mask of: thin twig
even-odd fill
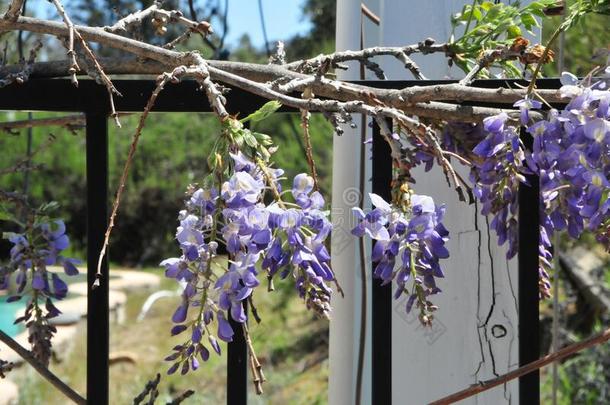
[[[314,183],[314,190],[319,192],[319,185],[316,167],[313,155],[313,151],[311,142],[310,131],[309,133],[310,125],[310,118],[311,114],[306,110],[302,109],[301,112],[301,126],[303,130],[303,137],[305,148],[306,153],[306,157]],[[311,98],[312,96],[311,90],[307,89],[303,94],[303,98]]]
[[[454,403],[466,399],[495,387],[506,383],[514,379],[521,377],[539,369],[555,361],[559,361],[567,357],[583,350],[603,343],[610,340],[610,328],[598,334],[583,341],[569,345],[558,351],[548,355],[510,372],[493,379],[481,382],[468,388],[433,402],[429,405],[444,405]]]
[[[27,61],[23,59],[20,61],[18,69],[8,74],[0,79],[0,88],[8,85],[14,83],[22,84],[29,79],[30,75],[34,69],[35,61],[37,54],[42,47],[42,43],[39,41],[31,48],[29,57]]]
[[[303,60],[294,61],[285,66],[289,69],[295,69],[299,70],[306,66],[318,66],[326,61],[329,61],[335,64],[350,61],[358,61],[371,58],[377,56],[392,56],[396,57],[399,53],[403,53],[408,56],[415,53],[421,53],[425,54],[436,53],[448,53],[448,44],[436,44],[433,39],[427,39],[417,44],[408,45],[403,47],[376,47],[368,48],[358,51],[343,51],[330,54],[320,55],[314,58]]]
[[[98,258],[97,270],[96,275],[96,279],[92,287],[97,287],[100,283],[102,263],[106,253],[112,231],[114,227],[114,223],[120,203],[122,194],[126,184],[128,173],[136,151],[139,140],[147,118],[155,103],[158,96],[161,92],[166,84],[176,78],[175,74],[178,68],[173,73],[161,75],[158,79],[157,85],[152,93],[140,118],[135,132],[133,136],[126,162],[125,163],[113,204],[112,212],[110,217],[109,224],[105,233],[104,242]]]
[[[0,340],[15,352],[29,364],[44,378],[63,394],[75,403],[84,405],[87,403],[86,399],[81,396],[37,360],[30,352],[1,330],[0,331]]]
[[[139,405],[150,393],[150,399],[156,398],[158,396],[158,392],[157,388],[160,382],[161,376],[158,372],[153,380],[149,380],[146,384],[142,392],[136,396],[133,400],[133,405]]]
[[[115,23],[111,26],[104,27],[105,31],[113,33],[126,32],[130,26],[140,24],[142,23],[144,19],[152,15],[154,11],[158,9],[157,4],[153,4],[147,8],[130,14],[122,18]]]
[[[551,51],[550,47],[552,44],[559,36],[564,30],[564,24],[561,24],[553,33],[551,37],[547,43],[543,53],[540,58],[536,65],[536,67],[534,71],[529,85],[527,89],[527,94],[530,95],[534,91],[537,77],[543,64],[545,64],[547,60],[548,56]]]
[[[254,318],[257,323],[261,323],[261,321],[262,321],[260,317],[257,309],[254,303],[253,297],[251,294],[248,298],[248,302],[249,304],[250,310]]]
[[[35,165],[31,164],[31,161],[34,156],[51,145],[56,139],[56,138],[53,134],[49,134],[49,137],[46,142],[43,143],[35,149],[30,151],[25,158],[21,159],[11,166],[7,168],[0,169],[0,175],[4,175],[23,171],[26,172],[31,170],[35,170],[39,169],[42,165]],[[28,194],[25,191],[28,187],[24,187],[24,191],[24,196]]]
[[[16,21],[21,14],[22,10],[23,4],[25,0],[12,0],[9,4],[9,8],[2,18],[7,19],[11,21]]]
[[[71,129],[84,126],[85,124],[85,118],[84,114],[75,114],[66,116],[34,119],[20,120],[9,122],[0,122],[0,130],[11,133],[17,129],[53,126],[59,126]]]
[[[173,49],[179,44],[186,41],[190,38],[192,34],[192,30],[188,30],[183,33],[171,41],[164,45],[163,46],[164,49]]]
[[[179,395],[169,402],[168,401],[167,405],[178,405],[180,404],[185,400],[194,395],[195,391],[190,389],[188,389]]]
[[[74,25],[71,20],[68,16],[62,4],[57,0],[50,0],[55,6],[58,12],[62,18],[69,31],[68,40],[68,48],[67,55],[71,62],[68,72],[70,74],[72,83],[74,86],[78,86],[78,81],[76,77],[76,74],[80,69],[76,59],[76,55],[74,47],[74,43],[75,31]]]
[[[20,193],[14,192],[8,192],[0,189],[0,201],[6,201],[16,205],[21,209],[24,209],[30,211],[34,211],[29,205],[26,197]]]
[[[248,352],[253,381],[257,395],[261,395],[263,392],[262,386],[266,379],[263,372],[262,367],[257,357],[253,347],[248,328],[247,324],[244,322],[242,325],[244,336],[248,349]]]
[[[72,57],[73,59],[69,72],[72,77],[72,81],[74,85],[78,84],[76,77],[76,72],[80,69],[76,61],[76,56],[74,50],[74,38],[77,39],[88,57],[93,64],[100,79],[107,89],[109,96],[111,115],[118,127],[121,127],[114,103],[114,95],[122,96],[121,95],[116,88],[99,63],[95,55],[83,37],[73,24],[59,0],[50,0],[55,7],[62,18],[69,31],[69,46],[68,55]]]

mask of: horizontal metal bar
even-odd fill
[[[109,103],[107,89],[91,80],[81,80],[78,87],[73,86],[68,79],[32,79],[22,84],[12,84],[0,89],[0,110],[21,110],[75,112],[107,112]],[[175,84],[169,84],[159,96],[153,110],[159,112],[212,112],[206,97],[196,82],[187,80]],[[116,110],[122,112],[135,112],[143,110],[155,86],[155,80],[114,80],[113,83],[123,96],[115,96]],[[244,114],[254,111],[268,100],[251,94],[241,89],[233,88],[227,95],[227,105],[230,112]],[[385,89],[399,89],[407,87],[456,83],[454,80],[420,81],[355,81],[354,83]],[[493,88],[526,86],[528,82],[521,80],[494,80],[478,80],[473,83],[473,87]],[[560,84],[558,79],[540,79],[537,83],[539,88],[559,88]],[[283,107],[280,111],[287,112],[297,112],[294,108]]]

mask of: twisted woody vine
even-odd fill
[[[604,247],[610,247],[610,67],[602,64],[583,79],[563,72],[559,90],[540,90],[535,85],[542,64],[554,62],[548,45],[530,44],[521,34],[536,27],[555,2],[550,0],[533,1],[526,6],[474,2],[451,20],[457,31],[446,44],[429,39],[413,45],[340,52],[287,63],[282,45],[267,65],[206,60],[199,53],[174,50],[184,36],[212,34],[210,23],[188,19],[179,10],[166,10],[156,3],[107,27],[75,26],[59,1],[51,1],[63,22],[21,16],[22,0],[13,0],[0,22],[1,31],[24,31],[61,38],[69,59],[52,63],[35,61],[39,46],[34,47],[28,60],[2,68],[2,85],[21,83],[32,77],[70,76],[76,86],[79,75],[89,75],[108,90],[112,114],[120,126],[112,99],[119,96],[109,74],[158,74],[157,85],[136,130],[114,204],[101,261],[109,241],[132,160],[147,117],[159,93],[174,81],[196,80],[222,125],[207,160],[209,173],[187,187],[183,210],[177,213],[176,256],[161,261],[166,276],[182,286],[181,300],[168,325],[168,333],[182,336],[182,343],[167,350],[167,374],[194,372],[237,334],[244,334],[249,350],[251,373],[257,392],[262,394],[265,375],[252,346],[249,328],[256,328],[255,295],[273,292],[275,283],[290,283],[307,308],[320,317],[332,319],[332,305],[341,289],[332,267],[328,240],[333,230],[327,197],[319,193],[313,155],[306,156],[311,170],[288,179],[274,161],[274,137],[249,129],[247,123],[264,120],[284,104],[300,110],[305,140],[311,152],[308,122],[311,112],[323,113],[341,137],[343,125],[354,125],[352,114],[363,114],[375,120],[391,150],[393,169],[391,201],[370,193],[371,210],[354,209],[353,237],[373,239],[374,277],[392,286],[395,298],[407,297],[404,312],[416,311],[421,324],[432,325],[437,309],[433,297],[452,286],[443,285],[443,262],[451,253],[446,247],[452,231],[443,225],[443,217],[454,214],[429,196],[418,194],[410,173],[415,166],[440,167],[465,204],[478,199],[483,215],[489,216],[499,245],[507,245],[507,259],[515,256],[518,249],[518,190],[529,174],[539,176],[541,194],[540,207],[539,283],[540,299],[549,298],[553,235],[564,232],[574,239],[589,231]],[[26,324],[33,361],[49,365],[55,328],[48,320],[60,314],[53,302],[66,296],[69,286],[48,266],[61,265],[68,276],[78,274],[78,261],[61,255],[70,243],[64,221],[54,217],[56,202],[36,206],[20,193],[0,189],[0,219],[13,222],[22,230],[2,235],[11,243],[10,258],[0,266],[0,289],[11,289],[9,301],[26,300],[25,313],[14,321]],[[418,79],[426,78],[410,56],[440,53],[467,74],[459,83],[391,90],[377,89],[337,80],[332,73],[351,61],[358,61],[382,79],[386,76],[374,57],[391,55]],[[271,100],[257,111],[241,120],[225,110],[227,85]],[[148,44],[133,37],[133,27],[153,22],[162,36],[164,26],[175,25],[185,32],[162,46]],[[568,17],[556,32],[567,30],[591,13],[610,13],[609,1],[577,1],[566,13]],[[484,89],[471,86],[476,77],[490,77],[497,71],[503,77],[527,76],[529,88]],[[460,107],[460,101],[483,102],[508,99],[514,108]],[[113,59],[97,57],[91,42],[119,50],[122,56]],[[522,127],[533,140],[533,148],[526,148],[519,134]],[[453,169],[456,164],[466,166],[471,172],[466,180]],[[12,364],[0,361],[0,377],[11,370]],[[459,28],[467,22],[468,28],[458,36]]]

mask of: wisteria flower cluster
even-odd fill
[[[62,256],[62,252],[69,247],[69,239],[65,232],[65,223],[61,220],[51,220],[45,217],[27,226],[24,233],[5,233],[4,235],[13,245],[10,251],[10,261],[4,266],[0,267],[0,289],[8,289],[11,284],[11,280],[13,273],[16,292],[6,300],[10,302],[19,300],[25,295],[29,295],[29,301],[26,307],[24,315],[18,318],[15,322],[24,322],[29,332],[29,341],[32,345],[32,352],[35,357],[44,364],[48,364],[51,354],[51,339],[56,330],[48,321],[59,315],[60,311],[53,304],[54,299],[60,300],[66,297],[68,290],[67,284],[54,272],[49,271],[48,266],[58,265],[62,266],[66,275],[71,276],[78,274],[77,260]]]
[[[498,237],[498,244],[502,245],[508,242],[508,249],[506,255],[508,259],[514,257],[518,250],[518,222],[517,218],[518,204],[518,190],[520,182],[525,182],[524,172],[527,172],[525,165],[525,152],[519,137],[518,129],[513,126],[507,125],[508,114],[502,114],[484,119],[483,128],[486,135],[484,139],[474,147],[473,152],[475,156],[470,176],[473,186],[473,192],[475,196],[482,204],[480,211],[482,215],[491,216],[490,225]],[[527,119],[527,113],[522,113],[522,119]]]
[[[311,310],[323,317],[329,317],[331,290],[327,283],[335,280],[330,265],[330,256],[325,246],[325,241],[332,228],[327,212],[322,211],[325,203],[320,193],[313,190],[314,180],[306,174],[297,174],[290,191],[295,203],[283,201],[280,181],[283,170],[270,168],[262,161],[254,162],[238,151],[230,154],[232,160],[231,177],[221,182],[215,179],[216,186],[190,189],[185,209],[179,215],[180,224],[175,235],[183,253],[180,257],[167,259],[160,264],[166,268],[166,276],[175,279],[183,285],[182,301],[172,317],[174,324],[171,333],[176,335],[188,330],[190,335],[183,344],[174,347],[174,352],[165,359],[173,363],[168,372],[173,373],[179,369],[184,374],[199,367],[199,360],[208,361],[210,351],[202,339],[206,335],[210,347],[219,354],[221,349],[217,339],[227,342],[232,341],[235,333],[243,333],[234,329],[248,320],[247,303],[261,282],[260,273],[265,273],[271,291],[275,276],[294,279],[297,292]],[[222,247],[228,254],[229,266],[219,266],[216,259]],[[265,203],[265,192],[270,192],[274,197],[271,203]]]
[[[508,125],[506,114],[486,118],[482,125],[470,126],[470,132],[483,133],[484,137],[473,149],[473,165],[470,176],[474,186],[474,194],[482,204],[481,214],[492,216],[491,226],[495,230],[500,245],[508,242],[507,258],[513,257],[518,249],[517,193],[520,183],[526,183],[526,174],[536,174],[540,178],[541,201],[540,205],[541,219],[539,251],[539,284],[541,298],[550,296],[549,270],[552,266],[551,239],[555,232],[566,230],[570,237],[577,238],[586,230],[594,232],[598,240],[608,246],[610,241],[610,203],[608,199],[610,183],[610,152],[608,144],[610,133],[609,110],[610,94],[604,81],[597,82],[588,87],[581,86],[573,75],[564,72],[560,92],[571,100],[562,111],[550,109],[547,119],[531,123],[530,110],[541,108],[542,103],[531,99],[520,100],[514,105],[520,109],[520,123],[533,138],[533,147],[531,151],[524,149],[515,125]],[[445,138],[454,141],[456,137],[450,136]]]
[[[449,233],[442,223],[445,207],[436,205],[430,196],[402,193],[408,197],[405,209],[399,209],[385,201],[381,196],[372,193],[368,195],[375,208],[366,214],[357,206],[353,211],[359,223],[352,229],[352,234],[358,237],[368,236],[375,241],[373,246],[372,261],[376,263],[373,275],[385,284],[395,281],[396,285],[395,299],[399,299],[403,294],[407,294],[406,312],[410,312],[414,304],[420,309],[419,319],[424,324],[430,324],[433,318],[433,314],[437,307],[427,298],[441,291],[435,279],[445,277],[438,261],[449,257],[449,252],[445,246]]]
[[[572,98],[562,111],[551,110],[546,120],[539,121],[528,127],[528,131],[534,138],[533,150],[528,160],[529,166],[539,174],[541,195],[541,234],[540,241],[541,279],[548,278],[546,270],[551,267],[551,238],[555,232],[566,230],[570,237],[578,239],[584,230],[592,231],[605,246],[610,246],[610,201],[608,197],[610,190],[610,114],[609,109],[610,95],[605,82],[597,82],[588,87],[580,87],[576,78],[569,74],[564,74],[562,81],[564,85],[560,90],[563,94]],[[541,281],[541,294],[548,295],[549,284]]]

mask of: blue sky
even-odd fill
[[[302,19],[302,5],[305,0],[262,0],[265,21],[269,42],[288,39],[296,34],[308,32],[311,26],[310,21]],[[229,0],[229,13],[228,17],[229,31],[225,42],[231,46],[235,45],[243,34],[248,33],[253,44],[257,47],[262,48],[264,44],[263,36],[258,7],[258,0]],[[34,10],[37,15],[48,17],[55,14],[52,6],[46,1],[36,1],[29,7],[30,13]],[[69,0],[63,0],[68,8],[74,4]],[[187,15],[189,10],[183,10]],[[223,0],[220,5],[225,5]]]
[[[302,19],[301,6],[305,0],[262,0],[262,3],[268,37],[270,42],[287,39],[298,33],[304,33],[308,31],[311,26],[310,22]],[[248,33],[254,45],[258,47],[263,47],[264,43],[258,8],[258,0],[229,0],[229,12],[228,16],[229,32],[227,38],[227,42],[232,45],[236,44],[238,40],[244,33]]]

